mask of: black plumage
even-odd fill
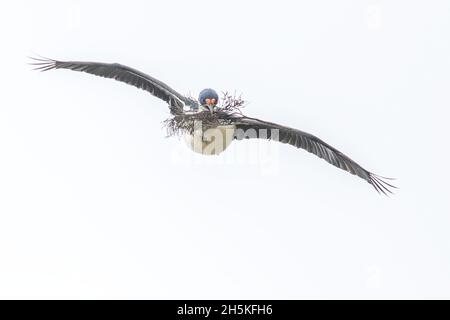
[[[182,95],[164,83],[150,76],[135,69],[116,63],[103,63],[91,62],[69,61],[66,62],[43,58],[32,58],[37,62],[31,63],[37,66],[35,70],[47,71],[53,69],[69,69],[75,71],[85,72],[95,75],[120,81],[144,90],[168,103],[173,113],[178,113],[183,111],[183,105],[192,105],[195,101]]]
[[[116,63],[106,63],[71,61],[60,61],[44,58],[34,58],[35,70],[47,71],[53,69],[68,69],[92,74],[103,77],[117,80],[147,91],[164,101],[168,104],[173,117],[167,121],[173,131],[182,130],[191,131],[190,123],[196,119],[200,119],[210,127],[231,124],[235,126],[234,139],[239,140],[256,138],[274,140],[306,150],[333,165],[365,180],[373,186],[376,191],[384,194],[393,193],[390,189],[396,187],[386,181],[390,179],[375,174],[365,169],[343,153],[311,134],[292,128],[250,117],[244,116],[239,108],[243,100],[234,100],[227,96],[227,106],[215,108],[214,112],[199,110],[199,104],[196,100],[182,95],[164,83],[150,76],[132,68]]]
[[[392,185],[384,180],[389,179],[372,173],[365,169],[350,158],[335,148],[326,143],[314,135],[295,129],[250,117],[243,116],[235,122],[236,127],[235,138],[239,140],[255,138],[272,140],[274,132],[277,136],[274,140],[300,148],[301,148],[323,159],[329,163],[341,169],[358,176],[370,183],[377,191],[386,194],[386,192],[392,193],[389,187],[396,188]]]

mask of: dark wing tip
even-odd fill
[[[39,56],[40,57],[27,57],[32,60],[27,64],[34,66],[33,70],[43,71],[47,71],[52,69],[56,69],[58,61],[51,59]]]
[[[392,190],[390,189],[395,188],[393,189],[397,189],[399,188],[389,183],[385,180],[395,180],[394,178],[390,178],[384,177],[371,173],[369,173],[369,178],[368,182],[373,186],[378,193],[382,193],[387,196],[389,196],[389,194],[393,194]]]

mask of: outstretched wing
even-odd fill
[[[184,105],[189,106],[196,102],[184,96],[174,90],[164,83],[154,78],[135,69],[116,63],[102,63],[92,62],[70,61],[60,61],[44,58],[31,58],[35,61],[32,64],[36,66],[35,70],[47,71],[53,69],[71,69],[69,70],[84,72],[107,78],[109,78],[132,85],[136,87],[147,91],[168,103],[170,108],[171,112],[176,114],[183,111]]]
[[[236,127],[235,139],[240,140],[248,138],[255,138],[276,140],[282,143],[286,143],[296,147],[304,149],[323,159],[329,163],[337,167],[360,177],[372,185],[377,191],[385,194],[393,192],[389,188],[397,188],[383,179],[391,179],[382,177],[368,171],[344,154],[315,136],[299,130],[264,121],[257,119],[243,116],[237,119],[235,123]]]

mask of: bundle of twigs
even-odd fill
[[[224,125],[232,123],[233,119],[243,115],[241,109],[245,106],[245,102],[240,96],[232,95],[227,92],[223,92],[223,96],[219,105],[213,113],[209,111],[202,111],[193,113],[189,112],[176,115],[168,119],[163,122],[165,128],[168,136],[179,136],[187,133],[192,135],[196,129],[200,129],[204,131],[210,128],[214,128],[218,125]]]
[[[227,92],[223,92],[223,96],[221,100],[220,99],[220,104],[218,108],[220,110],[231,114],[236,113],[242,115],[242,113],[241,109],[245,107],[246,102],[242,99],[241,95],[237,96],[235,92],[233,95],[232,95]]]

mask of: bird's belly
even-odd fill
[[[204,131],[199,130],[194,132],[194,134],[185,135],[185,140],[189,147],[195,152],[205,155],[217,155],[223,152],[232,142],[235,130],[235,125],[222,125],[214,128],[211,128]]]

